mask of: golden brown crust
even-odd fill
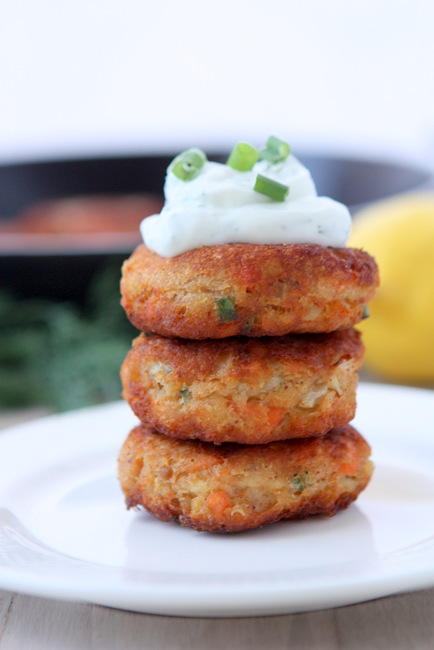
[[[373,467],[369,459],[370,447],[358,432],[349,424],[322,437],[249,446],[232,444],[217,446],[210,443],[175,440],[153,431],[150,426],[142,425],[132,431],[120,451],[118,473],[122,489],[125,495],[127,507],[142,506],[162,520],[177,519],[182,525],[209,532],[238,532],[258,527],[283,519],[303,518],[313,514],[332,515],[338,510],[348,506],[368,484]]]
[[[344,332],[250,339],[246,337],[199,341],[167,339],[157,336],[147,337],[143,334],[136,339],[122,366],[121,373],[124,397],[141,421],[149,422],[159,431],[175,438],[194,438],[215,443],[230,442],[253,444],[324,434],[331,429],[342,426],[354,418],[356,403],[355,396],[358,377],[364,354],[360,335],[355,329]]]
[[[130,320],[138,329],[159,334],[166,337],[178,337],[191,339],[220,338],[242,335],[255,336],[278,336],[290,333],[325,332],[348,329],[363,318],[363,306],[373,298],[378,282],[378,270],[374,260],[364,251],[346,248],[327,248],[311,244],[269,245],[239,244],[226,244],[192,250],[173,258],[163,258],[141,244],[123,266],[123,276],[121,284],[122,304]],[[221,309],[221,301],[229,298],[235,311]]]

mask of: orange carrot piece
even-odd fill
[[[223,513],[227,508],[231,506],[231,502],[227,494],[224,490],[217,490],[209,495],[206,501],[206,505],[213,515],[217,517],[221,517]]]
[[[283,421],[286,411],[285,407],[277,407],[269,406],[267,410],[267,420],[270,430],[272,430],[275,428]]]
[[[355,476],[358,472],[360,461],[360,454],[357,449],[353,449],[351,453],[351,458],[346,462],[340,464],[339,471],[341,473],[350,476]]]
[[[233,409],[240,415],[250,419],[251,420],[268,431],[272,431],[283,421],[286,411],[285,407],[267,406],[254,402],[249,402],[241,406],[233,402]]]

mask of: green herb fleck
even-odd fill
[[[369,308],[367,304],[364,304],[363,307],[362,315],[362,319],[366,319],[370,317],[370,313]]]
[[[255,317],[253,316],[251,316],[247,321],[243,331],[247,334],[250,333],[251,330],[254,323]]]
[[[296,492],[302,492],[305,486],[303,478],[298,476],[294,476],[296,477],[293,477],[293,482],[294,488]]]
[[[235,320],[239,317],[238,316],[232,301],[229,297],[225,297],[215,301],[220,319],[223,323],[224,322]]]
[[[191,396],[190,392],[188,388],[184,388],[179,390],[184,404],[188,404],[187,403]]]

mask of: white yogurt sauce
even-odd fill
[[[164,257],[172,257],[200,246],[230,243],[274,244],[309,243],[337,247],[345,246],[351,230],[351,215],[343,204],[326,197],[319,197],[309,171],[291,154],[285,161],[275,164],[262,160],[255,164],[251,171],[240,172],[224,164],[206,161],[197,177],[189,181],[181,180],[168,170],[164,187],[165,204],[160,214],[150,216],[143,220],[140,226],[141,235],[147,247]],[[276,201],[253,190],[258,173],[289,186],[289,195],[284,202]]]

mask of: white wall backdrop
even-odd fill
[[[434,160],[434,3],[430,0],[227,0],[212,2],[197,0],[0,0],[0,161],[100,153],[173,151],[195,144],[211,148],[228,148],[240,137],[260,143],[271,131],[313,150],[338,150]]]

